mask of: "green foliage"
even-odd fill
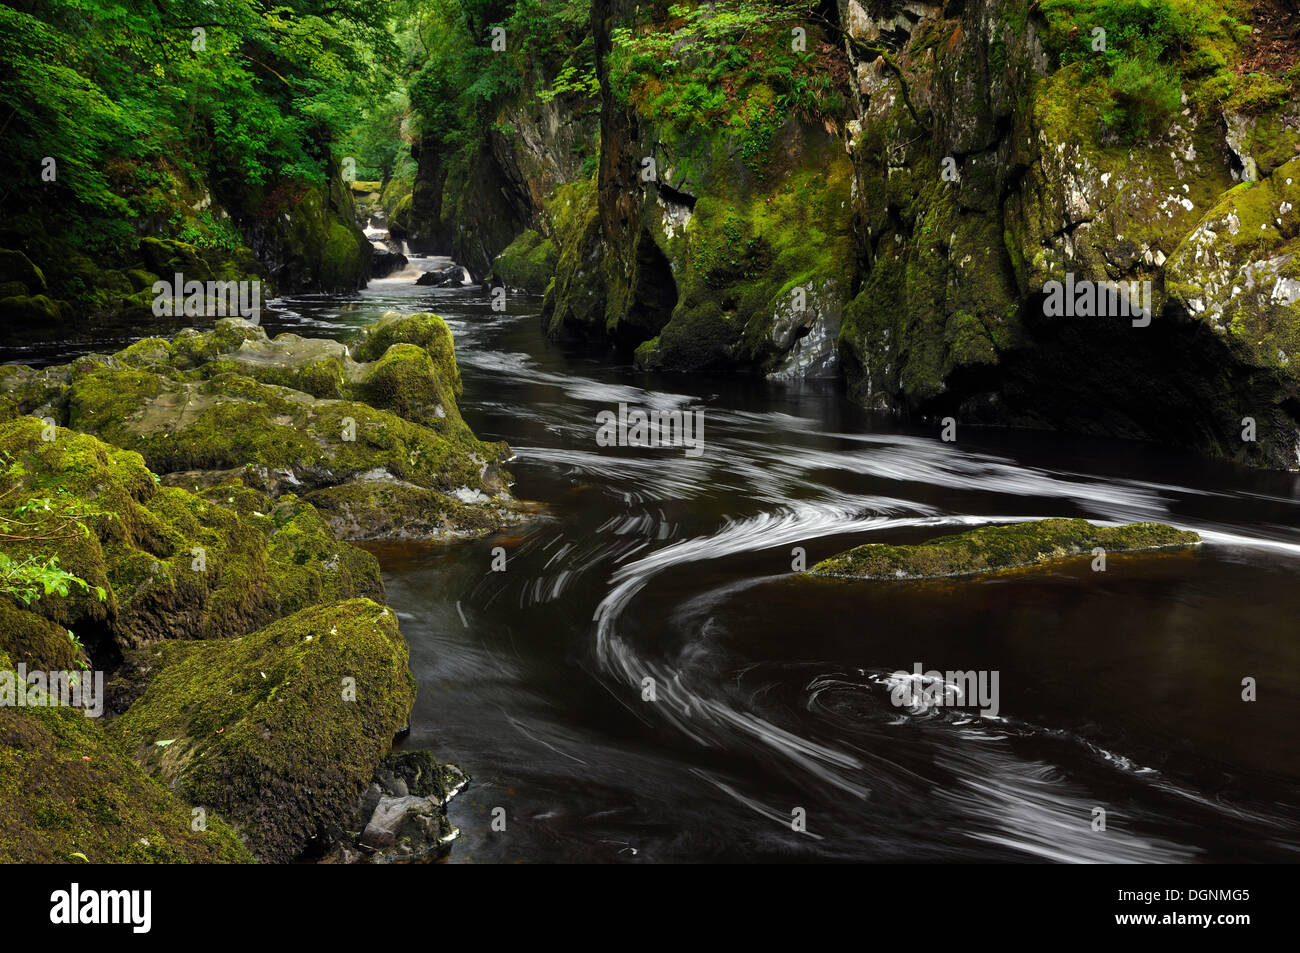
[[[0,541],[36,544],[91,536],[89,521],[112,517],[105,511],[57,486],[41,485],[20,462],[5,453],[0,459],[0,482],[5,488],[0,494],[0,505],[15,498],[22,499],[0,515]],[[57,556],[27,555],[17,558],[0,551],[0,591],[29,606],[43,596],[57,595],[66,598],[73,589],[94,593],[101,602],[107,598],[103,587],[93,587],[83,579],[61,568]],[[35,496],[30,494],[49,490],[50,496]]]
[[[794,26],[811,27],[815,5],[804,0],[778,6],[753,0],[725,0],[721,3],[671,6],[667,23],[615,29],[609,79],[615,96],[651,118],[669,121],[681,129],[729,127],[738,132],[742,155],[752,171],[761,172],[776,133],[792,114],[838,116],[845,104],[828,72],[813,52],[793,50],[791,31]]]
[[[1044,35],[1045,48],[1062,66],[1081,62],[1085,77],[1105,74],[1113,101],[1102,111],[1103,123],[1131,142],[1160,132],[1181,107],[1183,91],[1201,108],[1254,112],[1289,99],[1293,87],[1282,79],[1258,74],[1240,75],[1232,67],[1251,31],[1246,22],[1250,8],[1241,0],[1045,0],[1039,8],[1048,25]],[[1094,50],[1094,29],[1105,29],[1106,50]]]
[[[1161,130],[1181,107],[1182,90],[1177,71],[1172,67],[1145,59],[1129,58],[1117,61],[1110,75],[1111,102],[1102,110],[1103,122],[1116,129],[1131,142],[1145,139]]]
[[[561,96],[575,112],[597,109],[598,96],[589,0],[428,0],[419,6],[409,53],[413,73],[409,84],[411,109],[418,118],[420,130],[446,151],[467,145],[497,125],[499,107],[505,97],[524,92],[546,102]],[[504,50],[493,49],[493,29],[504,30]]]
[[[136,223],[167,222],[195,243],[229,248],[235,234],[214,222],[191,220],[204,186],[240,188],[285,179],[324,182],[330,142],[351,128],[361,108],[386,92],[397,49],[388,28],[386,5],[350,0],[300,0],[265,6],[252,0],[181,0],[141,5],[121,0],[29,0],[20,7],[0,6],[0,97],[12,111],[4,121],[5,152],[14,179],[0,197],[5,212],[53,208],[69,242],[85,241],[92,251],[129,253],[136,245]],[[50,182],[41,178],[45,157],[55,160],[57,176]]]

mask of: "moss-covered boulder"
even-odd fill
[[[202,495],[159,484],[138,454],[112,447],[92,436],[50,426],[25,416],[0,427],[0,453],[17,468],[7,504],[28,509],[26,537],[0,540],[0,553],[14,560],[58,558],[60,568],[84,580],[92,590],[71,589],[66,598],[40,597],[31,608],[51,623],[73,631],[91,648],[129,649],[166,639],[196,639],[236,635],[319,601],[382,595],[382,584],[374,557],[336,539],[322,515],[291,493],[275,500],[235,483],[210,488]]]
[[[288,861],[301,854],[330,823],[350,812],[406,721],[415,693],[407,662],[407,649],[392,611],[366,598],[312,607],[235,640],[164,645],[158,652],[158,671],[141,698],[110,727],[151,774],[195,804],[214,808],[237,826],[253,853],[263,861]]]
[[[332,528],[353,538],[375,538],[386,528],[406,526],[401,535],[476,533],[501,525],[515,505],[507,490],[509,476],[501,467],[509,452],[505,444],[480,442],[461,417],[457,405],[461,384],[451,333],[439,316],[390,314],[360,332],[349,345],[285,334],[269,340],[262,329],[237,319],[223,319],[210,332],[186,331],[171,341],[147,338],[112,356],[89,356],[61,369],[0,371],[0,412],[42,412],[121,447],[138,452],[165,483],[198,492],[236,479],[269,495],[307,494],[347,485],[347,510],[325,510]],[[420,511],[382,512],[398,488]],[[314,498],[324,507],[345,497],[331,492]],[[358,522],[367,513],[375,525]]]
[[[364,287],[370,274],[373,249],[356,220],[354,199],[350,188],[342,181],[337,164],[331,159],[327,182],[323,186],[301,182],[290,185],[283,183],[246,184],[239,188],[233,205],[248,211],[241,226],[246,240],[255,257],[264,266],[279,293],[318,292],[350,292]]]
[[[44,273],[23,252],[0,248],[0,284],[17,283],[26,293],[41,294],[49,289]]]
[[[535,229],[525,229],[493,261],[491,279],[509,288],[539,294],[545,291],[555,271],[558,257],[554,243]]]
[[[808,570],[809,575],[881,580],[912,580],[959,576],[1044,565],[1093,552],[1097,547],[1109,554],[1163,550],[1197,545],[1200,541],[1198,534],[1155,523],[1138,523],[1115,527],[1099,527],[1081,519],[1049,519],[996,526],[987,526],[910,545],[867,544],[824,560]]]
[[[192,807],[150,777],[106,734],[100,721],[68,707],[0,707],[0,851],[0,863],[248,863],[254,859],[232,830],[214,811],[196,826]],[[12,671],[18,663],[6,650],[14,640],[6,624],[0,631],[0,670]]]
[[[507,503],[469,489],[445,493],[381,474],[365,474],[343,483],[308,492],[304,498],[325,515],[338,538],[354,540],[399,539],[450,539],[459,537],[491,535],[517,523],[528,508],[517,502]]]
[[[13,664],[25,664],[29,670],[50,671],[71,671],[81,663],[89,662],[84,651],[67,628],[21,606],[5,596],[0,601],[0,642]]]

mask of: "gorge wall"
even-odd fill
[[[944,3],[728,4],[647,9],[617,0],[594,0],[590,11],[598,92],[538,102],[534,85],[501,100],[497,130],[460,157],[459,185],[444,184],[443,248],[500,283],[545,294],[542,320],[549,335],[609,341],[647,370],[753,372],[775,377],[842,377],[860,404],[926,419],[1053,429],[1158,441],[1269,468],[1300,466],[1300,396],[1294,362],[1300,331],[1300,269],[1295,253],[1300,108],[1293,102],[1299,19],[1293,3],[1166,2],[1154,4],[972,0]],[[1135,323],[1125,314],[1044,313],[1044,288],[1065,283],[1150,282],[1150,322]],[[596,111],[600,162],[588,175],[570,159]],[[420,176],[441,174],[422,158]]]

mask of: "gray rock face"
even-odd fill
[[[470,780],[456,765],[438,763],[429,752],[415,751],[391,755],[380,764],[373,782],[360,800],[352,824],[361,832],[339,831],[334,832],[335,843],[325,859],[331,863],[430,863],[446,857],[459,832],[446,818],[446,805]]]

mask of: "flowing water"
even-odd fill
[[[339,335],[392,309],[441,313],[454,331],[464,383],[463,415],[482,438],[510,443],[516,496],[545,504],[546,515],[500,538],[448,545],[375,545],[420,688],[407,747],[428,747],[474,776],[449,813],[462,832],[452,862],[769,860],[952,861],[1293,861],[1300,858],[1300,478],[1258,473],[1139,444],[965,428],[956,443],[856,410],[833,383],[773,383],[738,377],[663,377],[640,374],[602,354],[563,348],[542,339],[536,298],[512,297],[504,314],[493,312],[480,291],[418,288],[409,272],[352,297],[289,298],[263,318],[268,331]],[[1194,552],[1155,558],[1110,556],[1102,573],[1085,559],[1036,573],[916,585],[805,579],[790,571],[799,547],[808,564],[865,541],[915,541],[985,522],[1077,515],[1103,522],[1158,520],[1199,531],[1206,542]],[[704,452],[597,447],[596,414],[619,407],[704,410]],[[999,714],[982,719],[971,707],[893,705],[891,672],[923,670],[997,672]],[[95,338],[5,348],[4,359],[39,363],[121,346],[144,329],[104,330]],[[1244,678],[1257,680],[1258,701],[1241,700]],[[495,546],[506,549],[506,571],[492,571]],[[446,265],[447,260],[413,260],[413,271]]]

